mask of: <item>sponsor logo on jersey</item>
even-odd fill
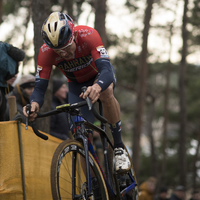
[[[92,34],[93,33],[93,29],[90,29],[88,33],[88,35]]]
[[[39,78],[40,78],[39,73],[41,70],[42,72],[42,66],[39,66],[38,64],[37,69],[36,76],[34,77]]]
[[[99,46],[96,48],[98,52],[100,52],[101,59],[102,58],[109,58],[108,54],[104,46],[102,45],[103,46]]]
[[[41,47],[41,51],[44,52],[49,50],[50,48],[48,46],[44,45]]]
[[[81,29],[77,32],[79,32],[79,36],[82,37],[87,37],[85,36],[90,35],[94,32],[93,31],[92,29],[88,30],[89,29]]]
[[[93,59],[91,55],[83,57],[82,57],[74,59],[75,60],[67,61],[63,61],[58,64],[57,67],[63,70],[64,71],[69,72],[73,72],[78,71],[90,65],[93,61]]]

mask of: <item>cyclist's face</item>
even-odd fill
[[[75,37],[72,38],[72,42],[71,40],[70,42],[66,47],[62,49],[54,50],[59,56],[67,60],[73,59],[74,57],[75,52],[76,48],[76,42],[75,44],[74,39],[76,39],[76,35],[75,33]]]

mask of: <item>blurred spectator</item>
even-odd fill
[[[148,179],[139,186],[139,196],[140,194],[139,199],[142,200],[152,200],[154,199],[155,191],[157,180],[155,177],[149,177]]]
[[[6,99],[5,95],[8,93],[9,93],[10,88],[9,84],[11,83],[13,79],[11,78],[15,77],[16,79],[16,75],[18,72],[18,62],[23,60],[25,56],[25,55],[24,51],[15,47],[10,44],[6,43],[0,41],[0,72],[1,70],[0,77],[0,121],[4,121],[5,119],[6,103]],[[7,90],[8,88],[8,92]]]
[[[174,192],[172,194],[169,200],[184,200],[185,198],[185,190],[184,186],[180,186],[182,185],[176,187]]]
[[[35,77],[32,75],[22,75],[21,77],[15,86],[13,90],[9,95],[17,97],[16,98],[17,111],[22,114],[22,122],[25,123],[26,123],[26,118],[23,114],[23,106],[30,103],[29,99],[34,89],[35,83]],[[7,103],[6,116],[6,120],[9,120],[9,108]]]
[[[163,187],[160,188],[159,191],[158,195],[155,197],[155,200],[169,200],[169,198],[167,198],[167,194],[168,190],[167,188],[163,186]]]
[[[190,200],[200,200],[200,191],[198,190],[194,190],[192,194],[192,196]]]
[[[69,136],[69,121],[68,114],[64,112],[54,115],[51,116],[50,133],[52,135],[63,140],[66,140]],[[68,89],[64,81],[58,80],[53,80],[53,96],[52,105],[52,109],[54,109],[59,105],[68,103]]]
[[[12,85],[16,79],[17,77],[17,73],[15,76],[8,80],[7,81],[7,87],[0,87],[0,121],[2,121],[6,120],[6,108],[7,100],[5,96],[13,90],[13,86]]]

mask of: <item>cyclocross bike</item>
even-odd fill
[[[113,145],[106,133],[106,125],[107,121],[103,116],[103,111],[101,102],[99,100],[99,107],[98,112],[94,105],[92,105],[88,97],[86,100],[71,104],[64,104],[56,107],[56,109],[43,113],[38,113],[37,118],[45,117],[63,112],[66,112],[75,117],[75,130],[72,139],[68,139],[59,144],[53,156],[51,167],[51,187],[53,200],[62,200],[66,199],[79,200],[89,200],[87,199],[104,200],[112,199],[121,200],[139,200],[137,183],[132,162],[131,165],[131,169],[127,172],[123,174],[119,174],[115,172],[115,168],[113,152]],[[98,132],[100,134],[104,156],[104,167],[101,166],[98,159],[93,146],[89,138],[88,129]],[[100,127],[96,126],[85,119],[81,112],[80,107],[84,106],[87,105],[93,112],[95,116],[101,123]],[[36,135],[47,141],[48,137],[37,130],[34,122],[32,127]],[[27,111],[30,110],[30,105],[27,105]],[[82,89],[85,91],[86,87]],[[129,158],[131,162],[130,155]],[[127,148],[126,150],[128,154]]]

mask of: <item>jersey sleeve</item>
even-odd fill
[[[54,63],[52,61],[52,49],[51,49],[45,45],[43,45],[40,49],[38,57],[38,64],[37,69],[36,78],[46,79],[49,80],[52,69],[52,67]]]
[[[104,46],[101,38],[99,34],[95,29],[91,29],[90,32],[91,32],[91,30],[93,31],[92,32],[89,43],[89,47],[91,50],[91,54],[94,60],[94,61],[100,58],[109,59],[108,53],[107,52]]]
[[[116,83],[116,78],[114,69],[110,62],[108,54],[102,42],[102,40],[98,32],[94,29],[92,29],[93,31],[91,35],[89,43],[91,45],[89,46],[91,49],[91,54],[95,62],[95,64],[98,70],[99,75],[96,83],[102,88],[102,91],[106,90],[112,82],[115,83]]]
[[[44,101],[44,97],[48,84],[48,83],[52,69],[53,61],[52,63],[51,57],[52,59],[51,53],[51,49],[49,48],[45,45],[43,45],[40,49],[38,57],[38,63],[36,75],[35,87],[33,92],[30,98],[30,102],[37,102],[41,108],[42,106]]]

